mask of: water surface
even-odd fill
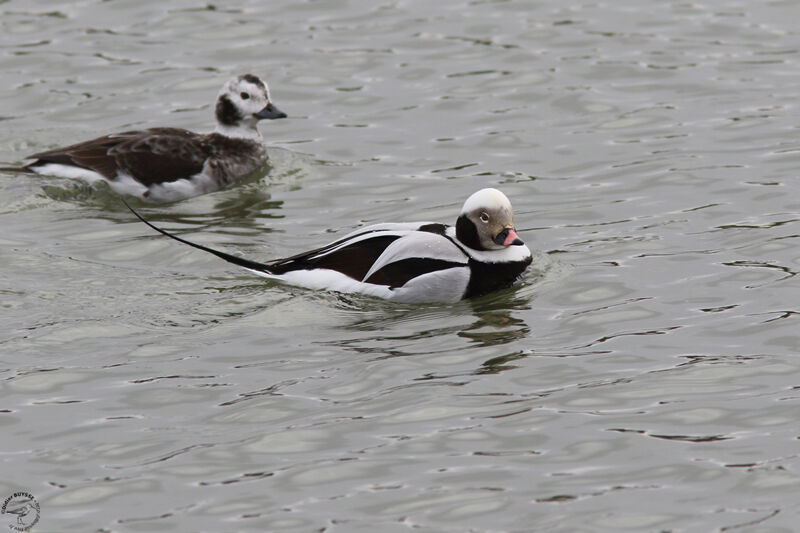
[[[0,497],[28,490],[42,505],[38,531],[792,531],[797,523],[799,346],[798,295],[800,197],[796,89],[799,84],[797,10],[791,2],[583,3],[504,1],[393,2],[337,1],[208,4],[192,2],[10,2],[0,3],[0,55],[6,90],[0,97],[0,163],[21,164],[26,154],[117,130],[164,125],[210,130],[216,91],[229,76],[251,71],[269,81],[275,103],[291,117],[260,126],[272,149],[266,176],[224,191],[168,205],[137,204],[149,219],[196,241],[263,261],[318,246],[363,224],[382,221],[454,220],[465,198],[480,187],[497,186],[513,200],[519,234],[541,254],[538,271],[521,287],[451,306],[400,306],[356,296],[315,292],[271,283],[156,234],[133,218],[110,191],[64,180],[0,173],[0,399]]]

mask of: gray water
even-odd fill
[[[731,531],[784,532],[797,530],[800,487],[800,366],[799,289],[800,38],[794,1],[615,2],[286,0],[262,2],[8,0],[0,4],[0,164],[20,164],[26,154],[115,131],[163,125],[209,130],[215,93],[228,77],[250,71],[269,80],[274,101],[291,118],[260,125],[271,148],[271,167],[264,177],[226,190],[168,205],[137,204],[144,215],[187,238],[262,261],[316,247],[367,222],[421,220],[453,222],[465,198],[480,187],[497,186],[513,200],[519,235],[542,256],[525,285],[451,306],[400,306],[365,298],[280,286],[158,235],[132,217],[108,189],[61,179],[0,173],[0,497],[27,490],[41,505],[36,531],[477,531]]]

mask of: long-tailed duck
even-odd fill
[[[454,227],[439,223],[384,223],[363,227],[324,247],[266,263],[245,259],[180,238],[150,223],[128,206],[138,218],[157,231],[171,238],[212,254],[264,277],[312,289],[323,289],[349,293],[360,293],[403,303],[448,302],[483,295],[512,285],[523,277],[532,260],[531,252],[515,232],[511,203],[503,193],[493,187],[476,191],[467,199]]]
[[[1,169],[70,178],[80,178],[90,182],[106,180],[117,193],[129,194],[157,201],[172,201],[217,190],[254,171],[266,162],[267,154],[263,139],[257,128],[258,120],[283,118],[287,115],[273,105],[267,84],[254,75],[244,74],[228,81],[218,94],[215,110],[218,125],[213,133],[201,134],[178,128],[162,127],[114,134],[27,156],[35,161],[23,167]]]

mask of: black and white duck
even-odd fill
[[[171,238],[212,254],[267,278],[306,288],[363,294],[403,303],[450,302],[482,295],[511,286],[523,278],[532,260],[531,252],[515,231],[511,202],[500,190],[485,188],[474,193],[466,200],[454,226],[431,222],[397,223],[382,223],[363,227],[334,242],[317,249],[265,263],[245,259],[186,240],[153,225],[134,211],[135,215],[155,230]]]

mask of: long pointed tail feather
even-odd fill
[[[212,254],[228,262],[257,272],[261,272],[267,274],[273,274],[269,266],[265,264],[242,258],[192,242],[172,234],[156,226],[144,218],[137,212],[123,199],[121,199],[122,203],[140,220],[156,231],[175,240],[201,250]]]

